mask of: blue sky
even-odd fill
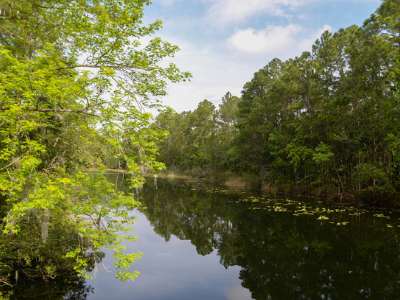
[[[206,99],[218,106],[226,92],[239,96],[244,84],[252,79],[253,75],[275,57],[285,60],[300,55],[304,51],[310,51],[312,45],[324,30],[334,31],[356,24],[360,26],[380,5],[381,0],[187,0],[152,0],[153,4],[146,8],[144,21],[148,23],[160,18],[164,23],[163,29],[156,34],[163,39],[179,46],[181,50],[172,61],[182,70],[191,72],[193,76],[191,82],[168,85],[168,95],[160,100],[177,111],[194,110],[200,102]]]

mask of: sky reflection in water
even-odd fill
[[[249,291],[241,286],[239,275],[240,267],[234,266],[226,269],[220,263],[216,251],[208,255],[204,256],[197,254],[195,246],[187,240],[180,240],[173,235],[169,242],[155,233],[152,227],[144,214],[138,211],[133,212],[137,216],[134,234],[139,237],[136,241],[128,243],[126,251],[131,252],[143,251],[143,256],[133,264],[133,269],[139,271],[140,275],[134,282],[124,283],[115,280],[115,272],[107,273],[103,267],[99,266],[98,276],[90,282],[95,292],[87,299],[133,299],[137,300],[142,299],[152,300],[157,299],[214,299],[243,300],[252,299]],[[112,270],[112,251],[106,251],[106,258],[102,261],[106,267],[110,266],[109,270]]]

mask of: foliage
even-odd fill
[[[216,170],[230,169],[235,161],[229,158],[229,152],[232,146],[234,137],[237,135],[236,124],[236,114],[238,105],[240,98],[233,96],[228,92],[223,98],[218,110],[210,101],[206,100],[200,102],[196,110],[192,112],[183,112],[179,114],[169,108],[157,116],[155,123],[151,125],[156,131],[160,132],[164,131],[169,132],[169,136],[163,143],[159,143],[160,151],[159,159],[165,163],[168,167],[182,169],[186,170],[198,168]]]
[[[101,168],[108,149],[114,156],[123,158],[130,173],[131,187],[138,187],[143,184],[142,167],[146,166],[157,172],[164,167],[154,159],[157,153],[155,142],[166,135],[149,129],[152,116],[144,109],[159,106],[158,101],[151,97],[165,96],[166,80],[175,82],[190,79],[190,74],[179,70],[174,64],[162,68],[159,63],[162,59],[173,55],[179,48],[154,36],[147,45],[141,45],[140,39],[153,34],[162,26],[160,20],[146,26],[142,24],[144,6],[149,4],[148,0],[99,1],[93,0],[51,1],[0,0],[0,187],[3,215],[1,245],[14,245],[0,254],[0,264],[12,271],[27,267],[44,276],[54,277],[63,267],[72,267],[83,275],[89,249],[96,251],[104,246],[113,247],[119,279],[126,281],[135,277],[136,273],[124,272],[139,254],[124,254],[121,240],[133,238],[119,232],[129,230],[124,224],[133,221],[127,210],[139,204],[131,197],[115,192],[102,176],[91,176],[77,171],[91,167]],[[131,151],[125,152],[124,144],[132,145]]]

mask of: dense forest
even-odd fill
[[[311,52],[304,52],[298,57],[284,61],[275,58],[255,74],[252,80],[245,84],[240,98],[227,94],[223,97],[218,109],[209,101],[203,100],[195,111],[178,113],[168,110],[157,117],[154,128],[169,131],[171,135],[160,146],[160,158],[170,169],[194,175],[205,176],[229,171],[242,176],[256,175],[255,185],[268,190],[295,191],[310,191],[314,193],[334,195],[340,199],[350,198],[355,194],[372,196],[372,203],[378,204],[386,195],[393,199],[400,190],[400,95],[399,91],[400,77],[400,2],[396,0],[385,0],[373,15],[360,27],[355,25],[332,33],[326,31],[314,44]]]

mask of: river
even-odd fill
[[[143,206],[131,212],[137,216],[134,233],[138,238],[135,242],[126,242],[127,252],[143,252],[143,256],[132,265],[132,270],[138,270],[140,274],[134,282],[123,283],[115,279],[112,254],[107,248],[104,252],[105,256],[90,272],[95,275],[95,279],[65,278],[44,283],[36,280],[21,279],[15,290],[15,299],[133,299],[137,300],[200,299],[256,300],[275,299],[400,299],[400,252],[399,247],[400,215],[398,211],[371,211],[361,207],[340,207],[336,204],[298,197],[274,196],[242,191],[230,191],[223,187],[210,186],[204,183],[160,178],[156,183],[151,179],[137,195]],[[118,188],[127,190],[122,175],[112,174],[109,179],[117,182]]]

